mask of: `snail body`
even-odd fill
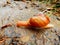
[[[40,16],[35,16],[30,18],[29,20],[25,21],[19,21],[15,24],[19,27],[22,26],[27,26],[38,27],[43,28],[49,24],[50,22],[50,20],[48,16],[44,15],[38,15]]]

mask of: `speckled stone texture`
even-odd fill
[[[29,19],[29,18],[34,16],[40,12],[42,11],[42,12],[47,9],[47,8],[46,4],[43,4],[38,2],[36,3],[35,1],[35,4],[28,1],[29,2],[23,2],[19,1],[21,2],[16,1],[12,1],[14,2],[11,2],[11,4],[5,4],[4,6],[0,6],[0,27],[1,27],[6,24],[11,23],[12,23],[12,26],[8,27],[4,29],[0,29],[0,37],[6,38],[4,39],[6,40],[2,43],[0,43],[0,45],[60,45],[59,42],[60,44],[60,20],[59,22],[56,18],[56,16],[55,16],[50,12],[49,12],[51,16],[50,17],[51,23],[55,26],[53,28],[47,29],[36,29],[31,27],[25,28],[27,27],[19,27],[21,28],[16,27],[16,22],[19,20],[25,20]]]

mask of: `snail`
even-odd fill
[[[42,28],[49,28],[54,26],[51,24],[50,23],[50,18],[47,16],[43,14],[43,15],[40,14],[38,15],[30,18],[26,21],[18,21],[16,24],[17,27],[24,26],[29,26]]]

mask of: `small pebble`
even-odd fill
[[[36,7],[39,7],[39,5],[36,5]]]
[[[60,17],[55,18],[60,21]]]
[[[60,42],[60,36],[58,36],[59,40]]]
[[[27,5],[25,8],[28,9]]]
[[[34,3],[32,3],[32,5],[37,5]]]

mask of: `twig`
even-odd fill
[[[12,26],[12,24],[7,24],[3,26],[0,28],[1,29],[2,29]]]

